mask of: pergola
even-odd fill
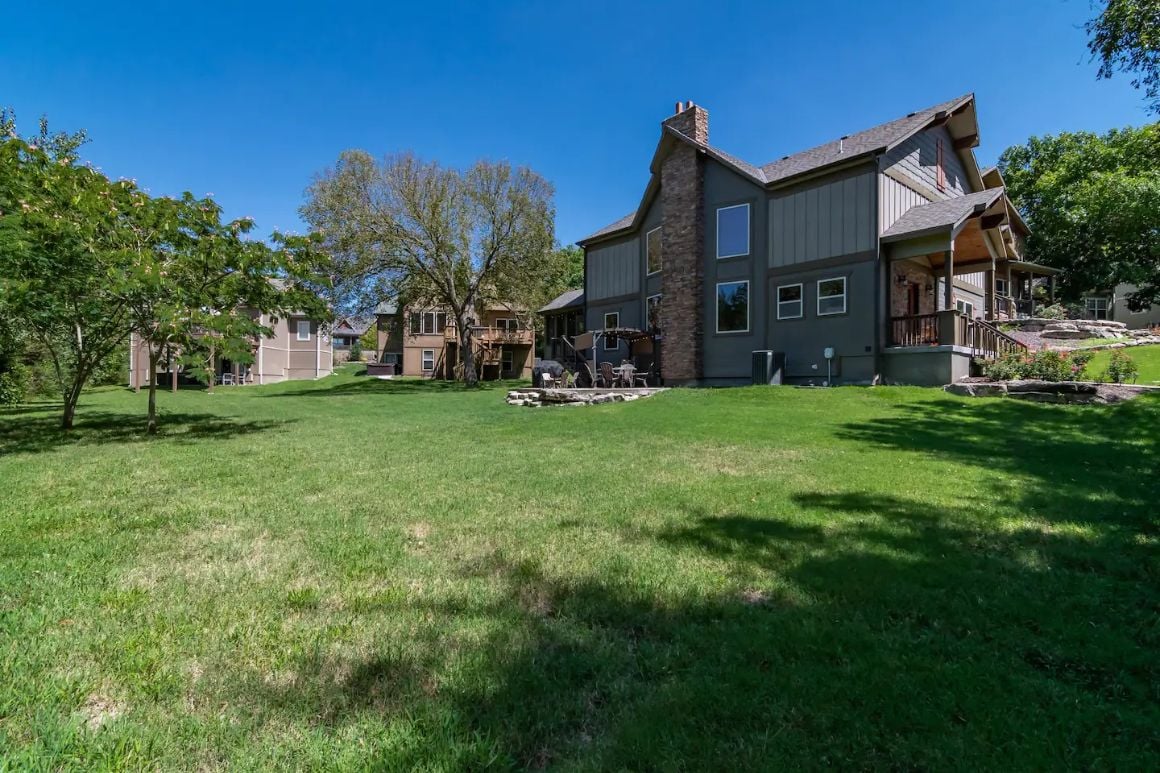
[[[660,336],[654,331],[644,331],[634,328],[617,327],[590,331],[577,335],[573,340],[573,346],[578,352],[587,349],[592,349],[591,368],[591,376],[597,372],[597,346],[599,342],[610,338],[614,338],[628,342],[631,354],[634,345],[644,341],[649,341],[652,353],[658,352],[656,342]]]

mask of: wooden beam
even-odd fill
[[[949,120],[950,114],[944,110],[935,114],[931,123],[931,127],[936,127],[941,126]]]
[[[984,230],[995,228],[1001,224],[1007,216],[1003,213],[988,215],[980,217],[980,228]]]
[[[954,150],[963,150],[974,147],[978,145],[979,139],[977,134],[972,134],[954,140],[953,144]]]

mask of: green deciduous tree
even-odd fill
[[[1151,111],[1160,114],[1160,0],[1105,0],[1101,13],[1085,25],[1090,38],[1087,48],[1100,63],[1099,78],[1110,78],[1117,71],[1133,74],[1132,84],[1139,89],[1143,89]]]
[[[532,287],[543,286],[553,243],[552,186],[532,170],[503,163],[479,162],[465,171],[421,161],[410,154],[389,157],[378,162],[363,151],[347,151],[309,187],[301,215],[323,238],[334,259],[334,278],[341,306],[368,309],[383,296],[406,298],[413,302],[446,307],[456,320],[464,381],[472,385],[477,379],[474,357],[475,333],[471,327],[489,300],[520,303]]]
[[[1062,269],[1061,287],[1066,297],[1073,298],[1087,290],[1113,287],[1120,283],[1132,283],[1140,289],[1127,300],[1134,309],[1160,301],[1160,123],[1142,127],[1113,130],[1101,135],[1085,132],[1031,138],[1028,143],[1006,149],[998,163],[1011,198],[1025,216],[1032,230],[1027,247],[1029,259]]]

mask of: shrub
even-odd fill
[[[24,401],[28,390],[28,378],[27,369],[21,366],[15,366],[0,373],[0,405],[14,405]]]
[[[979,362],[982,373],[989,378],[1002,381],[1017,379],[1036,379],[1050,381],[1079,380],[1083,378],[1088,364],[1094,355],[1090,352],[1077,351],[1068,353],[1052,350],[1042,350],[1034,353],[1023,352],[1011,353],[994,360]]]
[[[1040,318],[1052,320],[1063,320],[1068,318],[1068,313],[1063,305],[1057,303],[1040,309],[1036,316]]]
[[[1117,383],[1135,382],[1139,374],[1138,366],[1133,359],[1122,350],[1115,350],[1112,354],[1104,375],[1110,381]]]

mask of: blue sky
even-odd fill
[[[678,100],[691,99],[709,109],[712,144],[758,164],[972,90],[978,97],[981,133],[980,163],[991,163],[1006,146],[1038,134],[1145,123],[1143,101],[1124,77],[1099,82],[1087,57],[1082,23],[1093,13],[1087,0],[1025,0],[979,4],[939,2],[576,3],[72,3],[61,0],[7,19],[0,29],[0,105],[14,107],[25,131],[44,113],[56,128],[86,128],[93,137],[86,154],[109,175],[135,178],[155,193],[212,192],[230,216],[253,215],[261,231],[302,229],[296,212],[309,179],[346,148],[359,147],[378,155],[404,150],[457,166],[485,157],[531,166],[556,185],[557,238],[569,243],[632,210],[640,198],[660,126]]]

